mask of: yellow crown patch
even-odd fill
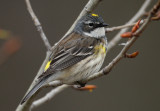
[[[92,16],[94,16],[98,17],[98,15],[96,14],[92,14]]]

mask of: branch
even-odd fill
[[[63,85],[59,86],[57,88],[53,89],[43,97],[39,99],[38,100],[33,102],[30,108],[30,111],[39,106],[49,101],[59,93],[65,89],[69,87],[69,85]]]
[[[106,33],[113,32],[114,31],[123,29],[132,27],[138,23],[136,22],[134,23],[130,23],[123,25],[119,26],[111,27],[105,29]],[[157,16],[152,17],[151,20],[154,21],[159,20],[160,18],[160,11],[158,12],[156,13],[158,13]],[[146,23],[146,19],[144,19],[140,21],[139,25],[142,25],[145,21]],[[111,47],[110,46],[110,48],[111,48]]]
[[[33,20],[36,27],[39,32],[42,39],[48,51],[51,49],[51,46],[42,28],[41,24],[35,14],[32,8],[29,0],[25,0],[27,7],[28,10],[32,18],[32,20]]]
[[[105,29],[106,33],[111,32],[118,30],[125,29],[123,28],[128,28],[133,26],[137,23],[129,23],[124,25],[112,27],[111,28],[107,28]],[[141,20],[140,24],[143,24],[145,21],[146,20]]]

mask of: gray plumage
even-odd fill
[[[55,80],[62,80],[60,81],[66,84],[74,84],[75,82],[79,82],[83,81],[89,77],[92,74],[98,71],[101,67],[103,63],[106,53],[107,40],[106,39],[104,27],[108,25],[104,23],[104,22],[102,18],[97,16],[93,16],[89,14],[85,16],[80,20],[79,20],[76,26],[73,31],[57,44],[52,50],[52,54],[51,54],[49,59],[48,66],[44,72],[38,77],[38,81],[37,83],[22,100],[21,104],[22,104],[28,99],[40,88],[45,84]]]

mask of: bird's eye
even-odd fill
[[[89,25],[91,28],[94,24],[93,23],[89,23]]]

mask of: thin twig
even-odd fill
[[[59,86],[57,88],[53,89],[43,97],[39,99],[38,100],[33,102],[30,108],[30,111],[35,108],[49,101],[59,93],[65,89],[69,87],[69,85],[63,85]]]
[[[33,21],[34,21],[35,26],[36,26],[38,31],[39,31],[41,37],[48,51],[51,49],[51,46],[43,30],[40,22],[39,21],[32,8],[29,0],[25,0],[27,7],[28,10],[31,16]]]
[[[118,30],[125,29],[123,28],[128,28],[133,26],[137,23],[129,23],[131,24],[120,25],[122,26],[117,26],[109,28],[107,28],[105,29],[106,33],[111,32]],[[141,20],[140,24],[143,24],[145,21],[146,20]]]

